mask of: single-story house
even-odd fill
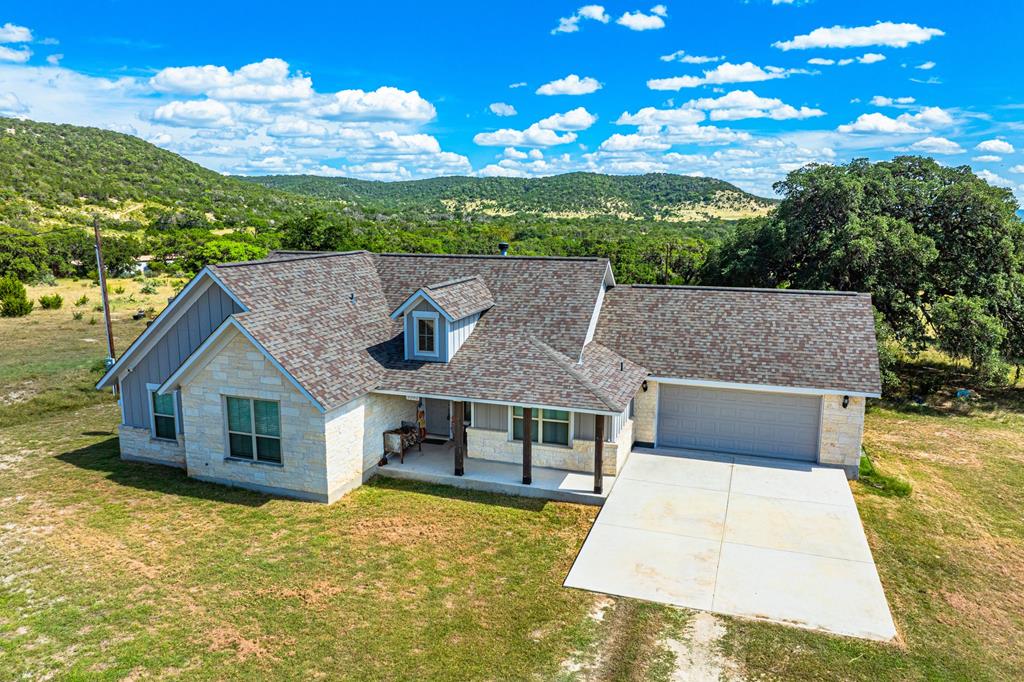
[[[424,408],[427,432],[451,445],[451,470],[458,476],[481,460],[522,464],[524,484],[535,466],[593,474],[597,490],[603,475],[616,475],[634,445],[704,450],[807,461],[840,467],[857,475],[866,398],[881,394],[871,298],[861,293],[678,286],[616,285],[608,259],[278,251],[263,260],[210,266],[198,273],[98,382],[97,388],[119,387],[122,421],[119,432],[122,458],[180,466],[193,478],[330,503],[373,476],[383,453],[383,432],[417,420],[417,406]]]

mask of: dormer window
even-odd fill
[[[493,297],[482,280],[476,276],[469,276],[419,288],[408,296],[389,316],[393,319],[403,318],[404,346],[405,360],[449,363],[455,354],[471,334],[482,314],[494,306]]]
[[[413,317],[415,332],[415,351],[416,355],[436,357],[438,353],[438,341],[437,337],[438,321],[438,314],[427,311],[413,311]]]

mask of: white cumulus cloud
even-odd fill
[[[910,145],[909,149],[913,151],[934,154],[955,154],[962,153],[964,150],[957,142],[943,137],[931,136],[925,138]]]
[[[836,26],[818,28],[807,34],[799,35],[787,41],[776,41],[773,46],[785,51],[797,49],[824,48],[836,48],[880,46],[903,48],[911,44],[924,43],[934,37],[945,35],[943,31],[935,28],[922,27],[913,23],[895,23],[886,21],[867,26],[852,27]]]
[[[691,100],[683,105],[684,108],[710,111],[709,118],[714,121],[760,118],[769,118],[775,120],[806,119],[826,115],[821,109],[802,106],[798,108],[785,103],[781,99],[761,97],[749,90],[736,90],[717,98],[703,98]]]
[[[515,116],[517,112],[514,106],[510,104],[502,102],[494,102],[489,105],[489,110],[496,115],[503,117]]]
[[[667,15],[667,11],[663,5],[658,5],[650,10],[652,14],[646,14],[641,11],[625,12],[616,20],[617,24],[624,26],[634,31],[658,30],[665,27],[665,22],[663,17]]]
[[[597,116],[590,113],[582,106],[564,113],[555,114],[541,120],[536,123],[537,126],[544,129],[560,131],[577,131],[584,130],[592,126],[597,120]]]
[[[1012,144],[1001,139],[989,139],[981,142],[975,146],[975,150],[999,154],[1009,154],[1014,153],[1015,149]]]
[[[246,65],[235,71],[231,71],[223,66],[208,65],[164,68],[150,79],[150,85],[158,92],[182,95],[204,95],[225,101],[263,102],[307,100],[313,93],[311,78],[300,75],[291,75],[288,63],[278,58],[270,58]]]
[[[614,122],[619,125],[631,125],[643,127],[659,127],[665,125],[671,125],[678,126],[699,123],[705,119],[706,115],[701,111],[690,108],[659,109],[652,107],[645,107],[632,114],[625,112]]]
[[[700,77],[694,76],[684,76],[647,80],[647,87],[653,90],[677,90],[709,84],[719,84],[757,82],[790,77],[790,75],[811,73],[802,69],[787,69],[774,66],[761,67],[750,62],[739,64],[724,62],[713,69],[704,71],[704,75]]]
[[[683,49],[660,57],[660,61],[669,62],[675,61],[677,62],[691,64],[700,64],[718,62],[724,60],[725,56],[704,56],[687,54]]]
[[[481,146],[522,147],[547,147],[574,142],[578,136],[573,132],[567,132],[560,134],[554,130],[540,127],[539,123],[534,123],[525,130],[509,129],[501,129],[491,132],[482,132],[475,135],[473,139],[474,143]]]
[[[595,92],[601,88],[602,84],[594,78],[590,77],[584,77],[582,78],[575,74],[570,74],[563,78],[554,80],[541,86],[536,90],[536,94],[541,95],[583,95]]]
[[[160,106],[153,112],[152,119],[157,122],[169,125],[202,128],[218,128],[230,126],[234,124],[230,108],[224,103],[214,100],[205,100],[181,101],[173,101]]]
[[[0,61],[4,61],[18,63],[25,63],[30,59],[33,53],[29,48],[25,47],[16,49],[0,45]]]
[[[880,62],[886,60],[886,55],[879,53],[867,53],[857,58],[857,62],[864,64],[870,64]]]
[[[383,86],[368,92],[361,89],[343,90],[335,93],[330,102],[316,109],[319,115],[328,119],[361,121],[378,121],[385,120],[409,122],[424,122],[432,120],[436,115],[436,108],[415,90],[407,91],[389,86]]]
[[[1012,189],[1016,187],[1016,183],[986,169],[978,171],[975,174],[993,186],[1008,188]]]
[[[912,104],[916,101],[914,97],[902,97],[892,98],[884,96],[876,95],[869,101],[873,106],[884,107],[888,107],[896,105],[907,105]]]
[[[657,135],[645,135],[636,133],[630,134],[615,133],[600,144],[599,150],[607,152],[664,151],[670,149],[672,145]]]
[[[837,130],[842,133],[870,133],[893,134],[908,134],[926,132],[953,124],[952,117],[944,110],[938,107],[926,107],[916,114],[907,113],[894,118],[878,113],[861,114],[854,122],[838,126]]]
[[[609,22],[610,18],[606,12],[604,7],[600,5],[586,5],[579,8],[572,16],[559,18],[559,24],[551,32],[552,34],[563,33],[573,33],[580,30],[579,24],[582,19],[594,20],[605,24]]]
[[[916,66],[915,68],[922,70],[929,70],[933,69],[937,64],[933,61],[927,61],[923,63]]]
[[[33,36],[31,29],[26,27],[17,25],[8,22],[0,27],[0,43],[21,43],[32,42]]]

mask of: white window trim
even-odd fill
[[[439,316],[437,312],[425,311],[413,311],[412,315],[413,339],[413,355],[419,357],[427,357],[438,358],[440,351]],[[420,338],[418,323],[420,319],[429,319],[433,321],[434,335],[434,352],[422,351],[419,347],[419,336]]]
[[[151,439],[163,442],[177,442],[177,435],[179,431],[178,396],[178,391],[172,392],[174,413],[173,413],[175,438],[171,439],[156,436],[156,415],[154,411],[154,405],[153,396],[158,390],[161,384],[146,383],[148,403],[148,408],[150,415],[150,427]],[[122,422],[124,416],[122,403]]]
[[[284,462],[283,433],[283,425],[281,421],[281,410],[280,401],[236,395],[222,394],[222,403],[225,455],[227,460],[274,466],[283,466]],[[279,442],[280,462],[258,459],[256,438],[254,401],[270,402],[278,404],[278,428],[281,435],[275,436],[259,434],[259,438],[276,438]],[[245,433],[230,430],[229,421],[228,398],[240,400],[247,400],[250,404],[250,433]],[[232,455],[230,439],[230,434],[241,435],[248,435],[252,441],[253,458],[245,458]]]
[[[572,448],[575,436],[574,431],[575,413],[569,410],[558,410],[568,412],[568,443],[552,443],[543,441],[543,408],[532,408],[536,416],[538,441],[534,444],[550,447]],[[514,438],[513,422],[514,420],[514,408],[524,406],[509,406],[507,413],[508,416],[507,435],[509,442],[523,442]],[[566,422],[559,420],[546,420],[555,423],[563,424]]]

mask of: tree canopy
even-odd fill
[[[875,164],[863,159],[839,166],[813,165],[792,172],[774,187],[784,197],[773,216],[747,222],[725,237],[709,256],[701,275],[704,282],[728,285],[871,291],[874,305],[896,338],[913,351],[933,342],[988,368],[1000,357],[1020,363],[1022,342],[1021,275],[1024,264],[1024,225],[1016,213],[1019,207],[1010,190],[991,186],[966,167],[949,168],[921,157],[900,157]],[[969,351],[953,340],[973,324],[979,332]],[[985,349],[999,347],[995,355]]]

